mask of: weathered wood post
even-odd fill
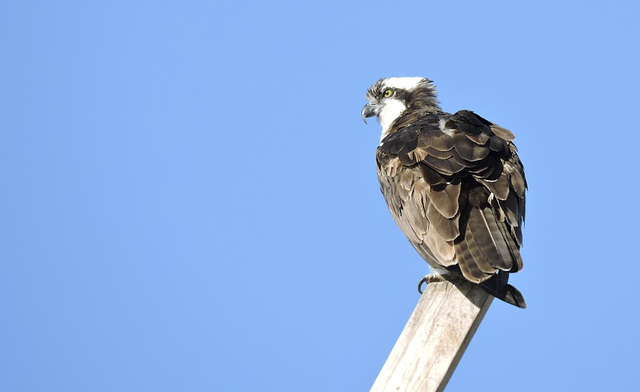
[[[443,391],[478,327],[491,304],[493,297],[477,286],[465,281],[454,282],[445,281],[428,284],[415,309],[375,381],[371,391],[380,392],[384,391],[417,392]]]

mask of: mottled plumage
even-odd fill
[[[524,220],[526,182],[523,167],[518,157],[512,133],[470,111],[464,110],[451,114],[442,111],[436,100],[435,88],[427,78],[390,78],[381,80],[367,91],[368,103],[363,110],[363,118],[377,115],[383,125],[383,136],[376,155],[378,175],[382,192],[394,219],[414,247],[438,274],[462,275],[466,280],[479,284],[494,296],[520,307],[527,306],[518,290],[507,284],[508,274],[522,270],[522,260],[519,249],[522,244],[522,224]],[[393,113],[384,110],[393,101]]]

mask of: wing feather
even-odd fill
[[[428,196],[439,213],[444,217],[448,219],[453,219],[459,211],[459,201],[461,190],[461,183],[455,184],[446,184],[430,187],[428,189]]]
[[[522,269],[522,259],[519,250],[522,240],[521,228],[524,217],[526,182],[523,169],[512,141],[514,137],[510,131],[494,124],[469,111],[461,111],[452,115],[446,114],[431,115],[393,130],[383,140],[377,151],[378,174],[383,193],[394,219],[421,256],[435,267],[457,267],[465,278],[475,283],[485,282],[500,271],[513,272]]]

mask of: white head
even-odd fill
[[[394,77],[381,79],[368,90],[366,96],[368,104],[364,106],[361,113],[362,117],[365,122],[367,117],[377,116],[379,122],[382,128],[381,140],[387,135],[392,124],[409,108],[419,109],[423,107],[435,108],[439,109],[435,96],[435,88],[429,79],[418,77]]]

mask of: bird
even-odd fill
[[[523,166],[518,155],[513,133],[469,110],[461,110],[451,114],[441,109],[433,81],[423,77],[391,77],[380,79],[366,91],[367,102],[360,113],[364,123],[370,117],[376,116],[382,128],[380,142],[376,151],[377,172],[381,191],[394,220],[413,246],[430,267],[430,272],[418,284],[419,292],[424,283],[443,281],[467,281],[477,285],[493,296],[520,308],[526,308],[526,303],[520,291],[508,283],[509,275],[522,269],[523,263],[520,251],[522,244],[522,228],[525,218],[525,196],[527,185]]]

